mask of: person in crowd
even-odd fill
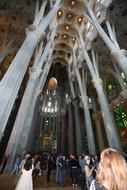
[[[38,159],[35,166],[34,165],[33,176],[33,183],[37,177],[38,176],[39,176],[40,171],[41,173],[40,162],[40,158],[38,158]]]
[[[99,156],[95,155],[94,160],[94,164],[96,168],[98,168],[99,160],[98,161],[98,157]]]
[[[0,174],[2,174],[7,164],[8,160],[10,157],[10,156],[5,154],[2,159],[2,164]]]
[[[38,161],[38,156],[39,158],[38,154],[35,154],[32,158],[32,164],[34,165],[34,169]]]
[[[45,172],[47,163],[47,157],[45,156],[45,152],[43,152],[41,159],[40,165],[41,171],[42,176]]]
[[[47,182],[50,182],[50,178],[51,172],[53,169],[53,163],[54,165],[53,161],[53,157],[51,155],[50,153],[47,159],[47,168],[46,166],[47,170]]]
[[[26,154],[23,154],[21,158],[21,162],[19,167],[22,168],[24,165],[26,161],[26,157],[27,158],[32,156],[28,153],[24,153]]]
[[[90,162],[90,157],[89,156],[85,156],[85,161],[86,161],[85,165],[85,169],[86,181],[86,186],[88,190],[89,190],[91,183],[93,179],[93,174],[94,166],[91,167],[90,163],[91,161]]]
[[[22,168],[22,173],[20,177],[16,186],[15,190],[33,190],[33,187],[32,174],[34,167],[32,163],[32,161],[31,157],[30,157],[26,158],[26,160],[24,166]]]
[[[86,163],[85,159],[85,155],[83,153],[79,158],[79,163],[81,170],[81,189],[84,189],[86,185],[86,181],[85,170],[85,163]]]
[[[21,162],[21,157],[22,156],[18,155],[15,161],[13,171],[12,169],[11,176],[15,171],[16,175],[18,175],[19,171],[19,167]]]
[[[58,162],[59,168],[59,182],[61,187],[64,187],[65,186],[64,182],[64,178],[66,173],[67,166],[67,162],[65,156],[61,156],[59,160],[59,164]]]
[[[77,172],[78,166],[78,162],[75,156],[76,155],[70,155],[70,163],[71,171],[72,185],[73,187],[77,187]]]
[[[59,154],[56,159],[56,183],[60,182],[59,181],[59,171],[60,169],[59,162],[61,158],[61,155]]]
[[[102,152],[100,158],[96,180],[93,180],[90,187],[90,190],[126,190],[127,188],[127,165],[126,161],[122,155],[116,150],[112,148],[108,148],[103,151]]]
[[[19,166],[19,176],[21,174],[22,170],[22,169],[24,166],[27,158],[32,156],[28,153],[26,154],[27,153],[23,154],[22,159],[21,157],[21,162]]]

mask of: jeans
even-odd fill
[[[71,174],[72,180],[72,184],[77,184],[77,168],[71,168]]]
[[[60,171],[59,180],[61,186],[64,186],[64,179],[66,172],[66,170],[65,169],[61,169],[60,167]]]

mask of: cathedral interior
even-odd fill
[[[35,152],[42,151],[51,151],[52,153],[75,154],[79,155],[84,152],[92,155],[100,154],[103,149],[107,147],[112,147],[117,149],[122,152],[127,152],[127,50],[127,4],[125,0],[32,0],[2,0],[0,3],[0,100],[0,155],[8,154],[14,159],[17,154],[21,154],[25,151]]]

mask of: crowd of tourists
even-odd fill
[[[56,171],[56,183],[62,187],[66,186],[66,182],[65,177],[70,175],[71,182],[72,187],[80,186],[81,189],[86,190],[127,190],[127,165],[126,161],[122,155],[116,150],[111,148],[108,148],[101,152],[100,159],[96,156],[92,155],[87,155],[83,154],[77,158],[74,154],[67,156],[61,154],[57,155],[53,155],[48,152],[39,153],[34,155],[30,153],[26,153],[22,156],[18,155],[15,160],[14,167],[11,173],[11,175],[15,173],[18,176],[20,176],[15,190],[33,190],[33,186],[38,176],[43,176],[45,173],[47,178],[47,184],[55,178],[52,178],[52,171]],[[1,169],[3,173],[3,168],[1,165]]]

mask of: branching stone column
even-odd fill
[[[53,48],[54,47],[50,47],[49,50],[47,49],[48,51],[46,52],[50,54],[49,55],[47,62],[45,62],[44,68],[42,72],[42,74],[39,81],[38,82],[37,87],[33,96],[32,102],[31,103],[29,107],[29,109],[24,126],[22,132],[22,136],[26,135],[25,136],[26,141],[24,140],[22,144],[24,144],[24,146],[22,145],[24,148],[24,150],[27,146],[27,144],[29,140],[30,136],[30,132],[32,125],[32,121],[34,113],[35,106],[37,98],[42,91],[47,78],[47,76],[49,72],[50,66],[51,68],[51,63],[52,63],[51,59]],[[40,67],[44,61],[45,60],[41,60],[41,62],[37,65]]]
[[[6,151],[7,154],[11,155],[11,160],[13,161],[10,161],[9,166],[12,167],[11,164],[12,166],[15,156],[15,155],[18,149],[22,152],[23,149],[27,148],[27,141],[29,141],[29,134],[31,126],[33,116],[36,102],[37,98],[43,87],[41,86],[43,81],[43,85],[45,84],[45,80],[46,80],[49,69],[51,65],[51,61],[48,60],[47,64],[46,62],[43,72],[41,68],[44,62],[49,51],[45,52],[46,48],[44,51],[42,55],[38,64],[37,63],[33,70],[32,68],[30,75],[30,78],[27,85],[19,110],[17,117],[15,121],[11,136],[9,140],[9,142]],[[47,59],[51,59],[51,58],[53,47],[50,50],[49,58]],[[42,73],[41,78],[40,75],[41,73]],[[47,45],[46,47],[49,45],[47,43]],[[39,76],[40,77],[40,81],[39,78]]]
[[[99,148],[100,154],[102,151],[103,149],[104,151],[105,145],[104,147],[104,142],[102,132],[102,128],[100,122],[100,115],[98,113],[94,113],[93,116],[94,121],[96,126],[97,136]]]
[[[111,113],[110,115],[108,104],[105,97],[102,86],[102,82],[101,80],[96,78],[92,80],[97,91],[98,96],[99,98],[102,114],[103,119],[105,126],[105,128],[107,136],[108,142],[110,147],[115,148],[122,152],[122,149],[120,141],[118,137],[118,135],[116,131],[116,129],[112,120]]]
[[[99,72],[97,67],[97,63],[96,62],[94,53],[92,51],[93,62],[93,64],[86,50],[82,35],[80,30],[78,30],[79,38],[80,43],[82,48],[83,54],[85,59],[91,75],[93,79],[92,80],[96,89],[99,98],[101,110],[104,123],[105,127],[105,129],[109,145],[109,146],[117,149],[122,152],[122,147],[120,141],[120,139],[118,137],[118,133],[117,135],[116,129],[113,123],[110,113],[107,101],[103,90],[102,81],[99,76]]]
[[[61,129],[59,117],[57,117],[57,153],[60,153],[61,149],[61,138],[60,140],[61,136]]]
[[[83,105],[85,117],[86,130],[88,143],[89,154],[93,154],[94,155],[96,154],[96,150],[95,145],[93,132],[91,120],[89,111],[88,102],[88,98],[86,93],[86,89],[85,85],[83,88],[81,77],[78,69],[76,63],[76,57],[73,49],[73,61],[75,69],[77,79],[79,87],[80,92],[81,94],[81,98]]]
[[[71,91],[73,98],[74,105],[75,117],[75,121],[76,137],[76,149],[77,155],[81,155],[82,153],[83,148],[82,147],[82,140],[81,129],[80,118],[79,114],[78,99],[76,98],[74,86],[72,80],[70,68],[70,63],[67,64],[69,65],[68,70],[69,82]]]
[[[96,103],[97,99],[96,101],[93,97],[92,99],[93,111],[94,111],[93,116],[92,114],[95,123],[97,134],[97,136],[99,148],[100,154],[105,147],[103,135],[101,123],[102,118],[100,110],[98,113],[97,110],[97,101]]]
[[[119,65],[124,73],[125,73],[125,74],[127,78],[127,51],[123,49],[120,49],[118,42],[117,42],[114,28],[110,26],[109,22],[106,22],[108,31],[109,32],[109,36],[107,35],[99,23],[92,10],[89,5],[88,1],[85,0],[84,3],[88,11],[88,14],[84,13],[84,15],[91,23],[96,29],[100,36],[107,46],[111,52],[111,54],[115,59],[116,61]]]
[[[22,140],[24,137],[24,139],[20,145],[19,147],[21,147],[21,150],[24,149],[28,148],[27,147],[28,142],[30,137],[30,132],[32,125],[32,121],[34,113],[34,111],[37,99],[40,93],[43,89],[45,82],[47,78],[47,76],[49,72],[49,70],[51,66],[52,61],[51,60],[48,60],[46,64],[45,65],[44,69],[39,81],[38,82],[37,87],[33,96],[32,103],[31,101],[31,106],[29,108],[29,112],[25,121],[22,132]],[[51,55],[50,53],[49,59],[51,58],[52,53],[50,51]],[[43,81],[43,87],[42,84],[40,82],[41,81]]]
[[[22,100],[17,116],[16,120],[15,121],[11,135],[7,146],[6,153],[8,153],[9,156],[10,154],[11,159],[10,163],[9,161],[9,167],[12,167],[13,162],[12,164],[11,162],[15,157],[20,140],[20,139],[22,132],[23,127],[26,120],[28,110],[31,104],[32,99],[33,97],[33,93],[32,95],[31,92],[33,89],[33,92],[37,83],[37,79],[42,71],[41,70],[38,72],[38,76],[37,77],[37,72],[30,72],[30,78]],[[30,95],[31,93],[31,96],[28,95]]]
[[[70,96],[67,101],[68,113],[68,125],[69,129],[68,127],[69,139],[69,154],[73,154],[74,152],[74,130],[73,119],[72,114],[73,116],[72,111],[72,106]]]
[[[33,25],[29,28],[31,29],[28,34],[26,38],[18,52],[11,64],[8,70],[4,76],[0,84],[0,124],[1,122],[0,131],[0,139],[1,139],[4,133],[5,128],[11,111],[15,100],[19,89],[26,71],[36,45],[42,35],[48,26],[60,6],[59,5],[61,0],[57,0],[53,7],[47,15],[46,17],[40,19],[39,23],[36,22],[35,21],[35,25]],[[46,5],[46,1],[43,2],[45,8]]]
[[[22,141],[22,133],[20,139],[20,141],[24,144],[25,141],[26,143],[26,138],[28,139],[28,143],[26,147],[25,148],[24,150],[24,146],[22,151],[20,149],[20,152],[22,152],[25,150],[26,152],[30,151],[31,152],[38,152],[36,151],[40,150],[39,146],[40,132],[39,134],[40,122],[40,103],[41,105],[40,101],[40,97],[37,98],[39,99],[37,99],[34,111],[34,117],[33,115],[32,125],[30,129],[31,136],[30,137],[30,138],[27,136],[29,128],[28,130],[27,128],[22,131],[26,131],[26,137],[24,134],[23,139]],[[34,146],[35,145],[37,146]]]
[[[65,111],[61,112],[61,154],[63,154],[64,156],[65,152],[65,112],[63,112]]]
[[[61,147],[61,139],[60,141],[61,136],[61,132],[60,119],[60,111],[61,97],[60,89],[58,89],[57,92],[57,101],[58,99],[57,108],[57,114],[56,121],[57,119],[56,124],[57,124],[56,129],[57,129],[56,132],[57,146],[57,153],[60,153]]]

